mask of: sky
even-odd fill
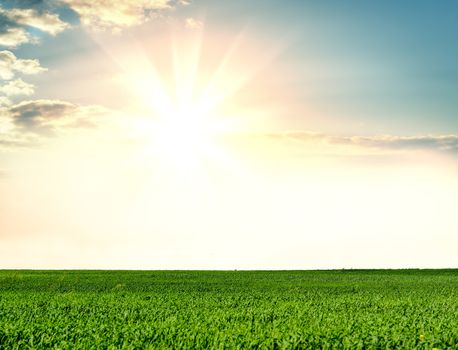
[[[65,269],[325,269],[374,268],[457,268],[458,222],[455,215],[458,204],[458,5],[457,1],[407,1],[202,0],[0,0],[0,268]]]

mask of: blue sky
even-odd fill
[[[231,2],[228,6],[209,1],[203,3],[208,7],[207,18],[217,21],[224,16],[223,23],[240,22],[255,26],[264,34],[278,37],[278,33],[295,33],[296,39],[278,60],[293,67],[295,74],[292,84],[300,91],[299,95],[304,104],[309,103],[317,106],[334,120],[338,119],[348,123],[356,121],[368,124],[368,131],[374,133],[454,133],[458,126],[458,66],[456,62],[458,55],[458,4],[454,1],[288,1],[284,2],[270,1]]]
[[[187,6],[177,8],[172,15],[178,17],[197,16],[205,19],[207,28],[236,33],[246,28],[272,42],[286,40],[290,43],[268,68],[287,67],[292,73],[285,79],[295,94],[291,103],[298,105],[295,115],[288,116],[297,123],[293,127],[314,129],[314,116],[309,116],[305,122],[300,114],[308,114],[301,106],[313,106],[313,110],[328,123],[320,123],[321,131],[334,133],[395,134],[454,133],[458,127],[458,66],[455,61],[458,56],[458,25],[458,4],[454,1],[405,1],[401,3],[393,1],[283,1],[197,1]],[[18,48],[17,53],[23,56],[39,58],[45,67],[59,67],[88,51],[98,51],[97,45],[78,25],[78,16],[71,10],[60,8],[59,12],[62,18],[72,23],[75,27],[54,37],[42,32],[42,45],[25,45]],[[36,77],[45,80],[46,76]]]

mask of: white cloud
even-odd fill
[[[31,8],[25,9],[19,9],[15,8],[11,9],[5,9],[0,6],[0,46],[3,46],[13,48],[25,43],[37,43],[37,38],[33,36],[27,31],[27,27],[32,27],[48,34],[55,35],[61,32],[70,26],[69,24],[61,20],[57,14],[45,11],[39,11]]]
[[[200,21],[190,17],[188,18],[186,18],[185,23],[186,28],[193,29],[201,29],[203,26],[203,22]]]
[[[19,59],[10,51],[5,50],[0,52],[0,79],[8,80],[13,78],[16,72],[24,74],[35,74],[48,70],[41,66],[39,61],[35,59]]]
[[[24,43],[32,42],[33,38],[30,35],[25,29],[18,27],[13,27],[11,28],[7,28],[0,32],[0,46],[11,47],[9,48],[14,48]]]
[[[33,27],[49,34],[54,35],[58,34],[64,30],[69,27],[69,24],[60,20],[57,14],[52,13],[48,12],[39,12],[33,9],[18,9],[4,10],[0,8],[0,14],[2,14],[13,22],[21,25]]]
[[[73,10],[79,14],[81,22],[86,26],[93,29],[118,31],[124,28],[138,25],[148,20],[151,16],[159,11],[170,10],[179,5],[186,5],[182,1],[166,0],[126,0],[122,1],[100,0],[60,0],[69,5]]]
[[[0,86],[0,93],[2,93],[6,95],[7,96],[24,95],[29,96],[33,94],[34,92],[34,86],[31,84],[25,82],[21,79],[17,79],[9,81],[5,84]]]
[[[5,96],[0,96],[0,108],[4,106],[8,106],[11,105],[11,100]]]

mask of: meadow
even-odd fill
[[[458,349],[458,270],[343,270],[321,271],[84,271],[70,270],[54,271],[0,270],[0,349],[181,349],[434,349]]]

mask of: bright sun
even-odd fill
[[[199,63],[202,58],[201,46],[202,32],[198,30],[191,33],[181,33],[172,37],[170,44],[172,54],[169,60],[172,64],[170,77],[163,73],[168,69],[159,69],[154,65],[151,57],[143,51],[130,50],[124,60],[123,73],[119,77],[123,86],[127,88],[144,108],[146,117],[140,118],[138,134],[145,143],[148,152],[166,163],[182,168],[197,167],[209,161],[220,163],[231,161],[223,145],[221,135],[249,130],[247,119],[241,110],[235,109],[237,103],[230,103],[230,109],[225,105],[254,75],[266,63],[247,64],[248,56],[235,55],[240,48],[242,35],[239,35],[229,47],[220,62],[216,64],[215,70],[204,76],[199,76]],[[232,63],[243,56],[242,62]]]
[[[167,94],[160,81],[154,74],[144,75],[140,79],[137,75],[130,75],[127,81],[129,85],[135,89],[152,114],[150,117],[143,118],[139,126],[139,132],[142,139],[146,140],[148,152],[165,163],[183,169],[197,168],[207,161],[220,162],[226,157],[220,141],[221,135],[235,131],[236,119],[231,120],[213,113],[218,101],[207,92],[198,97],[196,101],[192,101],[190,96],[196,95],[188,83],[180,82],[176,90],[186,91],[177,101]],[[182,86],[188,87],[187,91]]]
[[[157,153],[161,154],[169,163],[188,168],[197,166],[202,162],[214,156],[217,146],[216,137],[218,133],[215,123],[191,109],[187,111],[181,111],[162,117],[153,127],[152,141]]]

